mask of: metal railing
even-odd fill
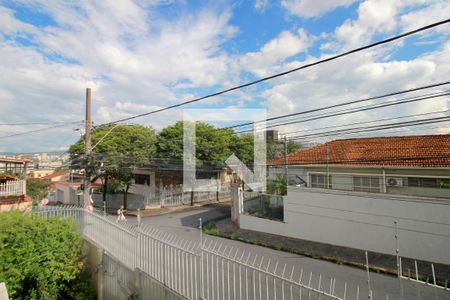
[[[46,218],[58,216],[72,218],[78,223],[78,228],[84,237],[103,249],[108,254],[130,270],[140,272],[169,290],[175,295],[188,299],[336,299],[372,299],[372,292],[368,257],[366,252],[367,286],[349,285],[345,282],[337,282],[336,278],[324,276],[285,265],[253,253],[219,243],[217,239],[205,239],[200,231],[199,241],[187,240],[175,235],[142,225],[132,225],[125,222],[116,223],[115,218],[96,211],[89,213],[78,207],[40,207],[33,212]],[[450,290],[445,286],[439,286],[435,276],[430,283],[421,280],[416,270],[416,276],[407,276],[400,271],[399,279],[417,282]]]
[[[144,226],[130,225],[126,223],[116,223],[113,217],[103,215],[99,212],[89,213],[80,208],[74,207],[43,207],[33,212],[46,218],[53,217],[70,217],[75,219],[82,234],[86,239],[101,247],[109,254],[131,270],[138,269],[177,294],[188,299],[275,299],[292,299],[302,297],[306,299],[345,299],[347,292],[346,283],[340,296],[335,290],[336,284],[336,279],[329,279],[326,285],[324,278],[315,276],[311,273],[307,276],[302,270],[287,270],[286,264],[282,269],[277,263],[241,250],[227,247],[212,240],[204,240],[200,242],[188,241],[174,235]],[[313,276],[316,280],[313,285]]]
[[[9,181],[0,184],[0,196],[18,196],[25,195],[25,180],[15,180],[13,181]]]

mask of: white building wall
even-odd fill
[[[55,201],[60,202],[64,204],[70,204],[77,205],[79,204],[78,197],[76,194],[76,191],[77,187],[75,186],[65,185],[56,183],[55,188]],[[82,203],[82,200],[80,200],[80,203]]]
[[[140,195],[147,197],[154,198],[155,196],[156,183],[155,180],[155,172],[150,170],[141,169],[133,170],[133,174],[137,174],[148,175],[149,177],[149,185],[138,184],[134,184],[130,186],[129,193]]]
[[[398,222],[399,249],[401,256],[443,263],[450,264],[450,201],[378,194],[346,192],[342,191],[331,191],[290,187],[284,201],[284,222],[278,222],[241,214],[240,219],[240,227],[242,228],[308,240],[395,255],[396,245],[394,220]]]

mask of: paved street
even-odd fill
[[[327,281],[331,278],[336,278],[336,291],[343,291],[344,283],[347,282],[348,286],[347,288],[349,299],[356,299],[356,291],[358,285],[360,292],[359,299],[367,299],[367,273],[363,270],[347,266],[340,265],[307,257],[274,250],[267,248],[222,238],[208,236],[209,239],[217,240],[224,245],[231,247],[238,248],[279,262],[281,267],[285,264],[291,269],[293,265],[297,270],[303,269],[305,274],[314,273],[313,277],[312,284],[317,286],[319,274],[322,274],[322,286],[327,286]],[[199,241],[200,231],[196,228],[199,222],[198,219],[202,218],[203,222],[225,216],[229,215],[229,208],[223,207],[201,207],[193,210],[165,215],[143,218],[142,222],[152,227],[172,233],[189,240]],[[400,299],[400,284],[398,279],[391,276],[373,273],[370,273],[371,284],[373,292],[373,299]],[[450,292],[417,285],[410,282],[402,282],[403,299],[450,299]],[[131,218],[129,222],[136,222],[136,218]]]

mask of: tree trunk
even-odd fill
[[[124,210],[127,210],[127,198],[128,192],[130,185],[127,185],[125,190],[124,193],[123,202]]]

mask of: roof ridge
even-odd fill
[[[329,162],[340,164],[375,165],[420,166],[433,166],[450,167],[450,147],[446,147],[450,142],[450,134],[431,134],[429,135],[391,136],[387,136],[363,138],[340,139],[324,143],[311,147],[302,149],[294,153],[288,155],[288,163],[319,164]],[[278,157],[268,161],[268,165],[284,164],[284,157]],[[325,145],[331,145],[328,159],[325,158]]]

